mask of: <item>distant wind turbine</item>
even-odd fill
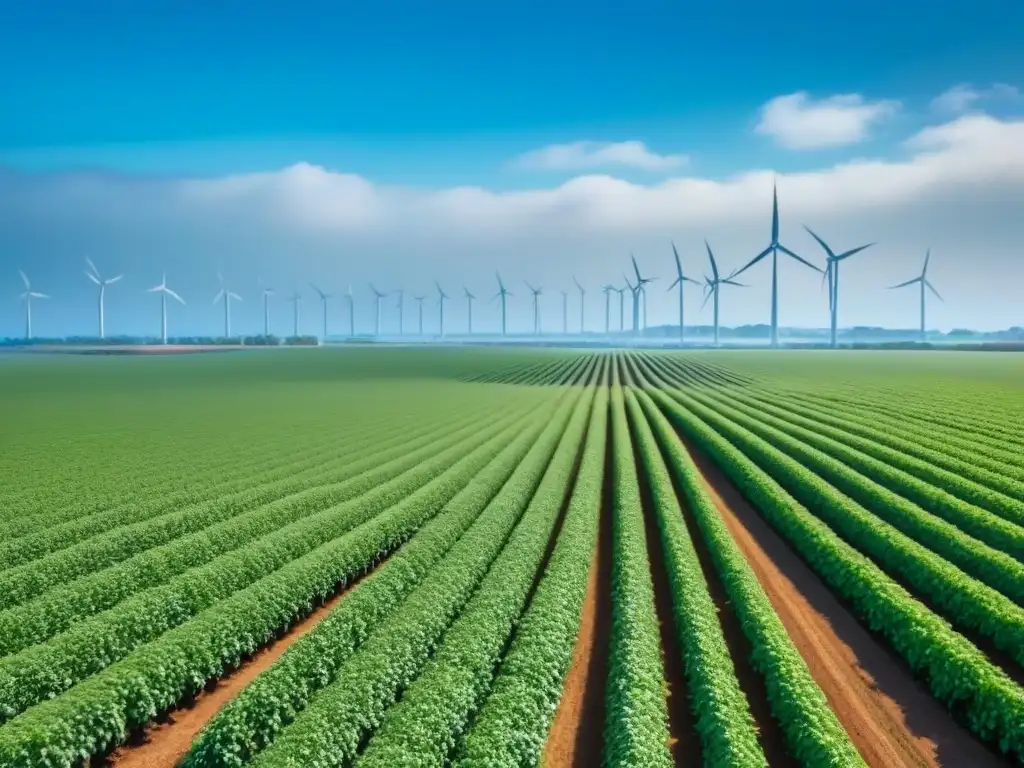
[[[297,290],[293,290],[292,294],[288,298],[287,300],[293,303],[293,337],[299,337],[300,304],[302,295],[297,292]]]
[[[624,296],[627,289],[631,289],[627,280],[627,286],[612,288],[619,294],[619,303],[620,307],[619,318],[620,321],[619,326],[619,331],[620,333],[624,331]]]
[[[442,339],[444,336],[444,301],[450,298],[443,290],[439,283],[435,279],[435,283],[439,296],[439,335]]]
[[[640,317],[640,308],[634,305],[634,334],[639,330],[646,330],[647,324],[647,319],[646,284],[654,281],[657,278],[643,278],[640,273],[635,256],[631,255],[631,260],[637,280],[637,287],[634,298],[642,300],[643,321],[641,326],[639,321]]]
[[[495,272],[499,286],[499,291],[491,300],[492,302],[498,299],[501,301],[501,320],[502,336],[506,335],[507,325],[506,326],[507,314],[507,297],[514,295],[509,291],[505,287],[499,273]]]
[[[771,316],[771,347],[778,347],[778,261],[777,257],[779,251],[812,269],[821,272],[819,268],[802,258],[779,242],[779,218],[777,188],[773,184],[773,208],[771,241],[766,249],[759,254],[744,266],[735,272],[733,276],[738,276],[769,255],[772,255],[772,293]]]
[[[899,284],[890,287],[890,289],[894,289],[908,286],[916,283],[920,283],[920,335],[922,343],[927,340],[926,323],[926,286],[940,301],[944,301],[938,292],[927,278],[927,274],[930,258],[930,249],[927,249],[925,258],[921,274],[917,277]]]
[[[705,276],[705,289],[706,295],[701,307],[703,309],[707,302],[708,298],[714,297],[714,346],[719,347],[719,294],[721,285],[730,285],[744,287],[744,284],[736,282],[733,278],[739,273],[734,272],[725,278],[720,277],[716,262],[710,245],[705,241],[707,251],[713,275],[711,278]]]
[[[118,275],[112,278],[106,279],[102,279],[96,267],[88,256],[85,260],[87,264],[88,268],[85,273],[89,279],[93,281],[99,287],[98,300],[98,333],[101,340],[105,338],[105,313],[104,309],[105,291],[106,286],[117,282],[122,279],[123,275]]]
[[[354,296],[351,285],[349,284],[346,295],[348,300],[349,308],[350,334],[353,338],[356,335],[354,321],[355,316],[354,311]]]
[[[563,297],[563,335],[568,335],[568,330],[567,320],[568,316],[568,292],[561,289],[559,291]]]
[[[640,319],[640,312],[642,289],[642,284],[633,285],[627,276],[623,275],[624,280],[632,298],[632,331],[634,335],[639,335]]]
[[[669,292],[678,285],[679,323],[679,336],[680,342],[684,342],[684,286],[686,281],[697,285],[701,284],[697,281],[685,275],[683,270],[678,252],[673,241],[672,246],[676,266],[677,274],[676,280],[668,287]]]
[[[31,302],[33,298],[46,299],[50,298],[50,296],[37,292],[32,291],[29,279],[24,271],[19,269],[20,274],[26,290],[19,296],[25,302],[25,338],[28,340],[32,338],[32,325]]]
[[[602,289],[605,295],[605,334],[610,333],[610,294],[615,291],[615,287],[609,284],[605,284]]]
[[[585,290],[575,277],[573,275],[573,281],[577,288],[580,294],[580,299],[581,303],[580,308],[580,333],[583,334],[585,325],[584,321],[585,317]]]
[[[418,303],[418,332],[421,337],[423,334],[423,318],[424,302],[427,296],[423,295],[414,296],[414,300]]]
[[[400,336],[404,335],[404,289],[395,289],[395,293],[398,298],[397,308],[398,310],[399,329],[398,334]]]
[[[381,327],[381,299],[387,296],[387,293],[379,291],[371,282],[369,286],[375,297],[375,336],[379,336]]]
[[[528,281],[524,281],[527,285],[532,294],[533,298],[534,334],[540,336],[540,331],[539,297],[542,293],[542,287],[534,288]]]
[[[262,295],[264,318],[264,337],[270,337],[270,311],[269,300],[270,296],[274,295],[274,289],[268,286],[264,286]]]
[[[167,296],[170,296],[185,305],[185,301],[176,293],[167,286],[166,279],[166,273],[163,273],[161,283],[153,288],[147,290],[147,292],[159,292],[161,295],[161,342],[166,345],[168,343],[167,328]]]
[[[472,302],[476,297],[464,285],[464,293],[467,299],[468,319],[468,333],[472,335],[473,329],[473,323]]]
[[[324,292],[311,282],[310,285],[319,296],[320,298],[322,310],[322,322],[323,326],[322,335],[323,341],[326,342],[328,334],[328,300],[332,296]]]
[[[222,275],[218,272],[218,278],[221,285],[221,289],[215,297],[213,301],[214,306],[219,301],[223,300],[224,304],[224,328],[225,338],[231,339],[231,326],[230,303],[232,299],[239,301],[242,300],[240,296],[230,291],[225,287]]]
[[[805,226],[805,228],[826,252],[827,258],[827,264],[823,280],[827,280],[829,293],[830,325],[830,346],[836,349],[837,343],[838,294],[839,284],[839,272],[840,262],[861,251],[873,245],[872,243],[854,248],[837,255],[814,231]]]

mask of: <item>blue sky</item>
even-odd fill
[[[912,0],[889,2],[669,3],[418,3],[112,2],[39,0],[5,7],[0,39],[0,198],[18,201],[18,215],[0,213],[0,269],[16,278],[15,263],[53,280],[88,254],[125,272],[179,266],[185,286],[202,292],[218,267],[235,272],[244,283],[260,270],[278,281],[366,282],[368,261],[380,263],[379,282],[441,278],[482,280],[493,272],[480,244],[409,226],[415,248],[384,232],[305,221],[257,232],[271,214],[337,205],[351,212],[349,174],[368,185],[359,205],[392,206],[415,195],[448,198],[452,189],[470,186],[500,198],[506,228],[511,195],[564,196],[542,212],[528,202],[511,234],[494,233],[491,262],[511,272],[537,258],[536,280],[566,281],[570,273],[593,269],[591,283],[615,279],[623,249],[663,249],[673,221],[626,222],[612,235],[581,224],[552,237],[561,210],[595,205],[586,179],[613,178],[638,195],[678,178],[703,202],[714,197],[701,183],[725,185],[756,170],[779,175],[785,216],[787,174],[812,192],[791,197],[796,214],[814,213],[813,178],[857,159],[902,164],[939,146],[907,147],[907,139],[958,121],[975,139],[945,134],[940,148],[990,145],[989,127],[1009,143],[1021,114],[1019,90],[1024,84],[1024,5],[986,0],[941,6]],[[862,195],[837,192],[834,208],[818,212],[824,224],[839,227],[845,203],[859,205],[839,235],[898,243],[901,257],[877,257],[880,281],[917,261],[926,246],[935,247],[937,268],[948,241],[947,270],[971,243],[993,254],[1002,247],[980,241],[979,217],[1008,242],[1020,233],[999,213],[1021,200],[1017,178],[956,176],[956,158],[947,163],[951,182],[981,196],[970,221],[926,244],[926,217],[950,204],[947,186],[905,192],[906,217],[892,217]],[[715,235],[741,257],[759,244],[767,212],[729,228],[710,214],[706,227],[680,213],[679,236],[698,260],[701,233]],[[194,210],[169,212],[168,194],[179,204],[182,182],[213,185],[222,204],[227,175],[254,192],[210,220]],[[981,283],[941,319],[947,324],[1001,325],[1011,314],[978,305]],[[580,145],[566,156],[535,154],[555,144],[641,142],[641,149],[604,164],[599,144]],[[797,285],[790,303],[792,324],[818,324],[820,297]],[[54,332],[66,332],[81,308],[69,300],[49,310]],[[846,127],[819,123],[830,115],[806,112],[836,96]],[[757,321],[765,311],[761,286],[733,321]],[[19,332],[19,308],[0,303],[0,335]],[[940,106],[932,101],[956,85],[972,96]],[[865,321],[871,303],[850,299],[851,323]],[[150,206],[130,222],[116,220],[126,203]],[[71,193],[81,208],[69,213],[55,203]],[[200,327],[209,320],[205,308],[182,321]],[[655,320],[670,320],[671,302],[655,307]],[[767,120],[771,101],[805,92],[806,98],[780,102]],[[951,271],[948,282],[972,284],[970,275]],[[138,295],[121,315],[135,323]],[[907,219],[906,231],[891,231],[893,218]],[[750,183],[764,199],[766,177]],[[808,247],[795,221],[793,239]],[[305,163],[317,172],[286,172]]]

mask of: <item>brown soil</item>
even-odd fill
[[[703,474],[705,486],[795,644],[853,743],[871,768],[893,768],[897,766],[970,766],[978,768],[1008,764],[981,745],[912,678],[910,671],[862,626],[729,482],[714,463],[688,445],[691,454]]]
[[[163,721],[151,724],[130,744],[123,745],[98,764],[111,768],[172,768],[182,759],[199,733],[227,703],[284,654],[288,647],[330,613],[357,582],[353,582],[294,625],[282,636],[258,652],[236,669],[199,693],[189,705],[173,711]]]
[[[582,609],[580,627],[571,665],[563,686],[563,693],[550,728],[541,761],[543,768],[594,768],[601,765],[605,711],[605,686],[608,674],[608,657],[611,628],[611,482],[610,451],[606,448],[605,481],[599,535],[589,573],[586,595]]]

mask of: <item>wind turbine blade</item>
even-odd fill
[[[740,269],[736,271],[736,274],[740,274],[755,265],[772,252],[772,248],[768,247]]]
[[[832,272],[833,264],[832,260],[828,260],[826,267],[822,274],[823,275],[822,279],[821,288],[824,289],[825,284],[829,277]]]
[[[242,301],[242,299],[239,295],[235,293],[229,292],[227,295],[231,298],[238,301]]]
[[[773,206],[772,229],[772,243],[774,244],[778,242],[779,236],[779,217],[777,191],[777,184],[773,183]]]
[[[719,277],[719,274],[715,258],[711,248],[706,239],[705,243],[711,266],[714,278],[716,281]]]
[[[184,305],[186,302],[176,293],[170,289],[165,287],[164,289],[166,293],[174,298]]]
[[[222,288],[215,297],[212,304],[216,304],[225,294],[225,292],[223,288]]]
[[[100,279],[88,271],[85,271],[86,276],[96,284],[98,285],[102,284]]]
[[[585,292],[582,286],[575,277],[575,276],[572,277],[573,281],[575,284],[577,288],[581,293]]]
[[[899,284],[891,286],[889,286],[889,289],[894,289],[911,285],[922,281],[922,277],[917,277]]]
[[[45,294],[37,292],[29,292],[30,297],[46,299],[51,298],[51,297]]]
[[[805,225],[804,224],[804,229],[811,235],[826,252],[829,258],[832,259],[836,258],[835,255],[829,246],[815,232]]]
[[[944,300],[934,287],[929,281],[925,280],[925,284],[930,291],[935,295],[935,297],[944,302]]]
[[[158,292],[164,290],[164,285],[162,284],[146,290],[146,292]]]
[[[681,278],[685,281],[686,281],[690,282],[696,285],[700,285],[700,282],[694,279],[689,277],[684,276]]]
[[[85,260],[88,266],[92,271],[95,275],[99,276],[99,272],[95,265],[92,261],[90,257],[85,257]]]
[[[874,245],[876,243],[870,243],[865,245],[852,249],[841,254],[835,257],[836,260],[842,260],[847,258]]]
[[[929,262],[930,260],[930,247],[926,252],[926,257],[925,259],[921,276],[923,278],[926,276]]]
[[[679,254],[677,249],[673,241],[671,244],[677,269],[677,274],[681,279],[683,275],[683,271]]]
[[[26,288],[26,289],[30,289],[30,282],[25,272],[20,269],[19,268],[19,272]]]
[[[105,281],[107,285],[108,284],[112,284],[115,283],[119,281],[123,278],[123,273],[122,275],[118,275]]]
[[[222,274],[219,270],[217,274],[218,280],[223,286],[224,281]]]
[[[641,277],[635,257],[631,252],[630,256],[638,282],[638,284],[643,282],[643,278]]]
[[[667,290],[670,291],[683,280],[682,276],[679,276],[681,277],[677,277],[668,287]]]
[[[820,268],[813,264],[812,264],[784,246],[780,245],[779,244],[778,249],[787,255],[814,270],[819,272],[823,271]]]
[[[721,284],[725,284],[740,287],[748,287],[747,284],[740,283],[731,279],[727,278],[723,280],[722,279]]]
[[[708,301],[711,297],[714,289],[706,292],[704,299],[701,305],[701,310],[705,307]]]

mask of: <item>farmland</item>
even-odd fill
[[[37,355],[0,361],[0,766],[343,766],[716,766],[988,766],[1024,764],[1024,359],[1017,355],[946,352],[673,352],[410,348],[243,351],[229,355],[109,357]]]

